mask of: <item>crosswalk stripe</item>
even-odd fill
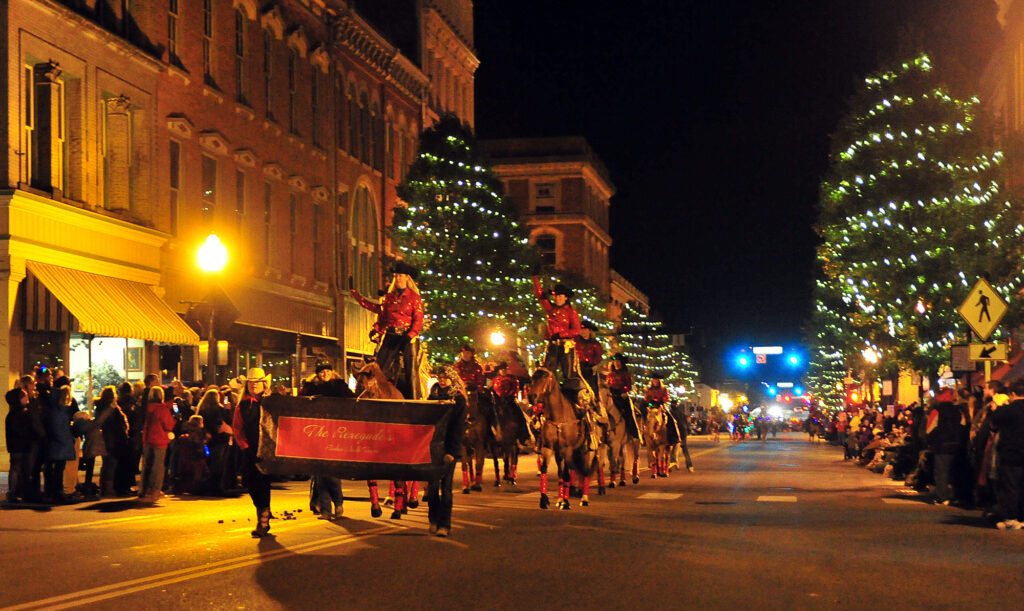
[[[679,493],[648,492],[640,495],[635,498],[646,500],[674,500],[683,496]]]

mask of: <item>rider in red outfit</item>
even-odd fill
[[[580,320],[577,311],[567,302],[574,292],[560,282],[550,292],[550,297],[543,292],[537,274],[532,277],[536,297],[547,316],[546,339],[549,341],[542,366],[554,373],[556,369],[561,369],[563,380],[567,389],[578,391],[580,387],[575,358],[576,354],[573,345],[581,330]]]

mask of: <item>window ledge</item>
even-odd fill
[[[241,102],[236,102],[234,110],[236,114],[244,117],[250,121],[255,120],[255,112],[252,108],[245,104]]]
[[[280,136],[282,133],[282,127],[274,120],[269,118],[264,120],[263,124],[263,128],[272,130],[276,134],[274,135]]]
[[[291,276],[291,283],[296,285],[303,286],[308,282],[306,277],[298,274],[292,273]]]
[[[314,156],[318,157],[322,160],[327,160],[327,155],[326,150],[317,145],[313,145],[311,152]]]
[[[186,70],[173,64],[169,64],[167,67],[168,73],[172,76],[179,78],[183,83],[185,85],[190,85],[191,79]]]
[[[324,293],[328,293],[330,287],[328,283],[322,281],[316,280],[318,281],[314,281],[314,290]]]
[[[223,103],[225,99],[224,94],[213,87],[209,85],[204,84],[202,88],[203,95],[211,97],[215,99],[219,103]]]
[[[302,140],[300,136],[294,133],[290,132],[288,136],[289,141],[295,144],[301,148],[305,148],[306,143]]]
[[[267,278],[272,278],[276,280],[280,280],[283,276],[283,272],[278,269],[273,267],[267,266],[264,270],[264,276]]]

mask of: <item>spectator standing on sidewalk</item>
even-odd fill
[[[927,439],[934,461],[934,502],[945,505],[950,504],[955,498],[952,484],[954,468],[964,451],[962,443],[962,428],[966,422],[966,403],[956,403],[957,396],[953,389],[948,388],[941,391],[936,395],[933,410],[929,415]]]
[[[116,476],[119,463],[126,458],[129,449],[128,428],[127,418],[117,401],[115,386],[107,386],[102,389],[99,397],[94,404],[94,418],[99,425],[104,442],[106,453],[102,460],[100,472],[100,495],[106,497],[113,497],[116,493]]]
[[[142,475],[143,489],[140,496],[144,501],[155,502],[163,495],[162,490],[165,473],[165,460],[167,447],[173,435],[173,431],[176,423],[172,409],[172,402],[165,402],[164,388],[158,386],[154,386],[149,390],[143,436],[143,462]]]
[[[134,444],[137,437],[141,447],[141,427],[137,430],[133,428],[132,424],[137,406],[137,397],[133,385],[126,381],[118,386],[116,403],[121,410],[125,417],[125,425],[126,441],[124,446],[119,448],[114,483],[115,491],[118,496],[126,496],[134,493],[133,489],[136,465],[132,465],[132,460],[135,456]]]
[[[1024,379],[1019,379],[1010,384],[1010,403],[995,410],[991,417],[992,431],[998,435],[996,447],[998,481],[997,482],[997,517],[1001,519],[996,526],[1002,530],[1009,529],[1016,530],[1021,528],[1022,510],[1021,503],[1022,487],[1024,487]]]
[[[45,429],[42,422],[41,413],[35,394],[35,379],[31,376],[23,376],[15,387],[5,395],[9,410],[5,423],[7,444],[10,455],[10,467],[7,498],[8,502],[31,501],[38,501],[40,496],[39,481],[39,472],[36,468],[45,437]]]
[[[71,426],[72,417],[78,410],[69,385],[65,384],[58,387],[56,391],[49,394],[49,405],[44,407],[44,425],[46,429],[46,438],[44,462],[44,490],[47,502],[54,503],[65,503],[71,500],[64,492],[64,471],[66,462],[76,460],[75,441]]]

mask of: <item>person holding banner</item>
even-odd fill
[[[243,479],[257,512],[257,527],[251,533],[254,538],[261,538],[269,535],[271,484],[270,477],[257,469],[261,414],[261,402],[270,389],[271,376],[260,367],[250,368],[242,380],[245,384],[244,394],[235,411],[232,421],[233,436],[244,453],[245,461]]]
[[[320,519],[337,519],[343,517],[343,506],[344,496],[342,484],[340,478],[329,476],[313,476],[311,480],[310,501],[311,510],[319,514]],[[355,395],[343,379],[335,373],[332,363],[326,360],[319,360],[316,365],[314,375],[304,380],[299,395],[308,397],[323,396],[355,398]]]
[[[450,400],[454,401],[445,436],[443,460],[445,467],[440,478],[428,481],[426,500],[428,508],[429,532],[439,537],[446,537],[450,535],[453,504],[452,484],[455,465],[462,456],[462,444],[466,423],[467,396],[464,385],[458,373],[451,367],[447,367],[437,374],[438,381],[432,388],[429,396],[430,400]]]
[[[423,325],[423,306],[415,280],[419,272],[416,268],[402,261],[398,261],[392,267],[393,279],[381,303],[375,303],[362,297],[354,287],[350,277],[350,292],[360,305],[378,315],[371,332],[371,338],[379,341],[376,357],[377,363],[386,375],[399,389],[407,399],[413,399],[414,363],[413,340],[421,333]],[[402,368],[398,369],[401,360]]]

